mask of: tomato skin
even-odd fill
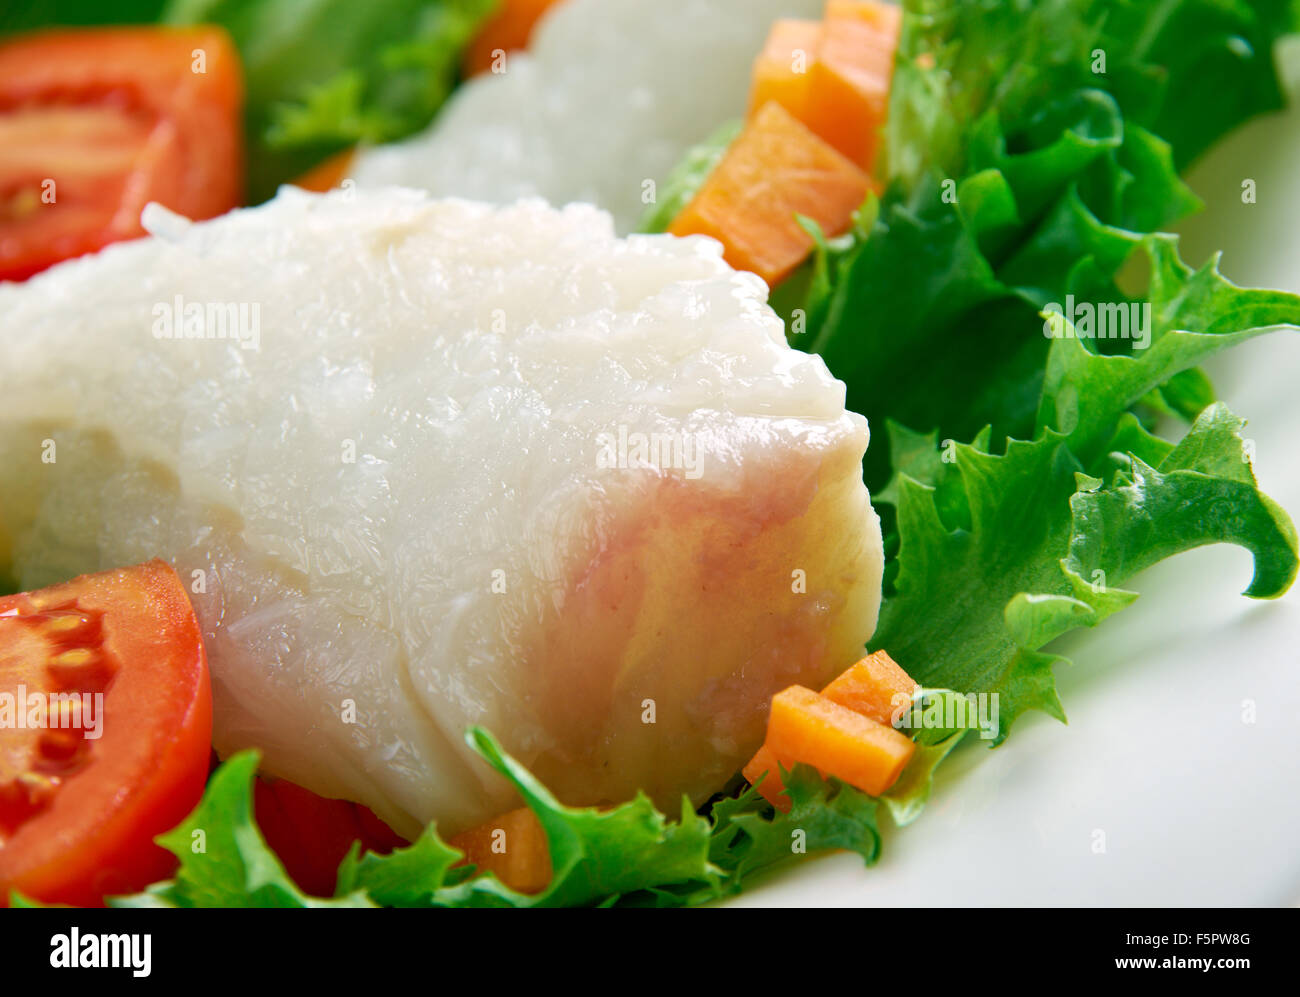
[[[355,804],[364,849],[379,854],[387,854],[395,849],[408,846],[410,842],[393,830],[371,810],[362,804]]]
[[[195,28],[137,27],[47,31],[0,42],[0,279],[19,280],[63,259],[94,251],[112,242],[144,235],[139,213],[152,200],[194,219],[210,218],[241,204],[243,191],[242,72],[235,46],[221,28],[203,26]],[[194,71],[201,53],[203,73]]]
[[[310,895],[331,896],[334,892],[338,867],[355,840],[360,841],[363,851],[385,854],[407,843],[363,805],[321,797],[288,780],[258,778],[254,790],[255,817],[263,836],[284,865],[287,872],[297,885]]]
[[[42,902],[102,907],[104,895],[134,892],[172,873],[176,859],[152,839],[179,824],[198,802],[206,782],[212,726],[210,678],[198,623],[181,582],[169,565],[159,559],[136,567],[77,578],[63,585],[0,599],[0,688],[16,673],[30,684],[37,672],[4,655],[13,644],[11,627],[22,627],[52,607],[69,608],[99,619],[103,631],[94,649],[116,665],[104,693],[101,737],[89,744],[84,762],[65,775],[49,803],[12,827],[0,803],[0,899],[13,889]],[[23,748],[22,742],[10,740],[10,758]],[[0,731],[16,740],[18,732]]]

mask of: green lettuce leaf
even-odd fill
[[[671,822],[644,797],[604,811],[563,806],[484,731],[472,730],[467,740],[511,782],[540,821],[548,839],[554,872],[551,884],[536,896],[514,892],[490,874],[449,880],[450,863],[460,854],[438,841],[431,827],[413,847],[382,856],[348,857],[340,871],[338,894],[358,890],[383,905],[464,907],[471,906],[551,907],[556,906],[681,906],[709,901],[739,891],[750,877],[803,855],[834,849],[854,850],[869,864],[878,858],[880,841],[875,821],[876,800],[836,781],[823,782],[812,769],[798,765],[785,782],[794,807],[789,814],[776,813],[754,789],[715,801],[707,818],[694,812],[684,799],[680,819]]]
[[[1130,121],[1174,144],[1179,170],[1224,134],[1255,114],[1280,108],[1283,102],[1272,51],[1278,38],[1297,29],[1297,10],[1289,0],[904,0],[905,21],[887,131],[889,176],[917,178],[931,165],[952,176],[967,173],[971,123],[992,113],[1013,126],[1035,114],[1053,98],[1086,86],[1112,91]]]
[[[383,904],[446,907],[507,906],[511,907],[606,906],[653,887],[674,886],[709,891],[720,875],[708,862],[710,824],[684,801],[680,820],[671,823],[641,793],[632,801],[605,811],[564,806],[484,730],[471,729],[466,740],[514,786],[539,819],[549,843],[553,874],[549,887],[535,895],[517,893],[489,874],[449,883],[450,862],[460,854],[439,841],[432,826],[410,849],[400,849],[387,856],[348,857],[341,870],[338,889],[342,894],[357,889]]]
[[[553,868],[552,882],[539,894],[523,894],[508,888],[493,875],[456,865],[464,855],[441,839],[432,823],[415,843],[386,855],[360,854],[357,844],[339,868],[335,898],[305,896],[293,883],[257,829],[252,810],[252,784],[259,756],[253,751],[231,757],[215,772],[198,807],[180,826],[157,839],[181,861],[176,876],[136,895],[110,899],[111,907],[468,907],[681,906],[715,899],[737,891],[748,877],[805,854],[840,848],[854,850],[869,863],[878,858],[880,841],[875,821],[876,800],[835,781],[825,782],[803,765],[787,775],[787,790],[795,805],[789,814],[778,814],[753,790],[717,801],[709,818],[696,813],[684,799],[679,819],[669,820],[642,795],[625,804],[604,810],[564,806],[484,730],[470,729],[466,740],[515,787],[538,818],[547,837]],[[14,906],[40,906],[15,894]]]
[[[1241,423],[1221,406],[1208,406],[1177,448],[1159,444],[1126,414],[1131,406],[1175,374],[1278,323],[1300,325],[1300,298],[1286,293],[1236,288],[1212,264],[1194,272],[1179,261],[1173,236],[1150,236],[1141,241],[1150,265],[1150,343],[1147,349],[1113,357],[1089,351],[1068,322],[1050,345],[1033,440],[1010,440],[1002,454],[990,453],[987,432],[972,444],[952,444],[937,455],[936,441],[894,431],[906,463],[882,495],[897,506],[898,567],[872,645],[886,648],[921,683],[1001,696],[1001,741],[1018,715],[1033,708],[1064,719],[1051,671],[1059,659],[1039,649],[1070,628],[1092,626],[1136,597],[1117,586],[1163,557],[1203,544],[1229,541],[1253,551],[1257,574],[1246,595],[1271,598],[1287,589],[1296,572],[1296,534],[1286,514],[1258,491],[1238,433]]]
[[[140,895],[110,899],[109,906],[222,907],[365,907],[376,906],[358,892],[330,900],[308,897],[296,887],[257,829],[252,810],[252,783],[259,760],[258,752],[244,751],[229,758],[212,777],[200,803],[185,821],[156,840],[178,857],[180,864],[174,879],[156,884]]]
[[[0,20],[0,35],[57,26],[62,27],[74,27],[137,23],[146,24],[156,20],[167,0],[115,0],[109,5],[100,0],[6,0]]]
[[[1006,438],[1032,436],[1049,345],[1040,334],[1039,310],[1070,295],[1102,305],[1140,301],[1124,289],[1125,265],[1146,236],[1195,210],[1200,203],[1178,176],[1179,167],[1233,125],[1281,105],[1271,46],[1295,24],[1287,3],[1240,4],[1208,0],[1173,0],[1158,4],[1125,0],[909,0],[892,92],[883,171],[888,186],[869,229],[822,260],[830,275],[797,301],[775,296],[781,313],[807,317],[810,335],[792,337],[792,344],[821,354],[847,388],[848,405],[882,426],[885,420],[967,441],[988,424],[998,450]],[[1187,374],[1175,385],[1155,386],[1150,400],[1189,419],[1213,399],[1203,375]],[[887,438],[874,440],[864,467],[869,486],[879,489],[893,473]],[[1182,89],[1216,92],[1213,114],[1181,97]],[[1186,52],[1199,52],[1216,71],[1201,79]],[[1103,352],[1130,352],[1130,342],[1099,342]]]
[[[847,850],[858,854],[868,866],[877,861],[882,843],[877,823],[877,800],[835,779],[822,780],[813,768],[797,764],[791,772],[781,768],[782,781],[792,806],[788,813],[776,812],[752,786],[735,798],[725,797],[711,807],[714,827],[710,853],[711,862],[726,873],[725,890],[737,893],[747,879],[757,872],[770,870],[798,856],[829,850]]]
[[[1060,659],[1039,649],[1071,628],[1092,626],[1137,597],[1117,586],[1164,557],[1201,545],[1226,541],[1252,551],[1257,571],[1245,595],[1267,599],[1283,593],[1296,576],[1297,534],[1286,514],[1258,490],[1239,433],[1242,422],[1218,404],[1207,407],[1178,446],[1162,445],[1124,414],[1129,404],[1174,371],[1261,330],[1194,334],[1176,329],[1199,314],[1192,285],[1212,284],[1216,294],[1233,300],[1241,321],[1300,320],[1300,300],[1233,288],[1211,269],[1184,280],[1165,287],[1179,302],[1154,311],[1171,325],[1140,356],[1106,357],[1087,352],[1078,338],[1054,339],[1040,430],[1032,441],[1011,440],[1003,454],[989,453],[981,441],[946,448],[952,460],[912,457],[886,493],[898,501],[899,569],[872,645],[885,647],[919,682],[1001,697],[999,743],[1022,712],[1035,708],[1064,720],[1051,669]]]
[[[935,769],[972,733],[987,739],[997,735],[997,717],[989,712],[989,704],[984,704],[984,714],[975,694],[964,695],[953,690],[919,687],[914,694],[912,707],[903,717],[900,729],[914,731],[915,752],[897,782],[879,798],[898,827],[907,826],[921,815],[931,793]]]
[[[1271,47],[1294,23],[1288,4],[1177,0],[1159,4],[1081,0],[908,0],[886,136],[885,179],[889,182],[870,223],[834,245],[819,245],[816,264],[826,276],[782,310],[808,317],[812,334],[791,341],[821,355],[847,388],[848,405],[880,427],[863,465],[886,531],[885,601],[872,647],[884,647],[924,685],[1000,696],[999,742],[1022,712],[1036,709],[1064,719],[1046,644],[1071,628],[1095,624],[1137,597],[1118,585],[1162,557],[1204,543],[1235,542],[1255,553],[1257,574],[1246,594],[1264,598],[1283,592],[1295,574],[1295,532],[1284,514],[1241,475],[1241,448],[1197,363],[1276,325],[1300,325],[1300,298],[1279,292],[1236,288],[1218,274],[1216,259],[1196,270],[1179,260],[1176,239],[1157,230],[1199,206],[1177,170],[1231,126],[1280,104]],[[1093,339],[1085,322],[1044,323],[1074,302],[1133,323],[1133,335]],[[1149,431],[1158,414],[1197,421],[1178,449]],[[1196,446],[1208,467],[1173,468],[1163,462]],[[1181,98],[1181,87],[1204,94],[1216,88],[1209,112]],[[1216,68],[1212,84],[1196,78],[1192,51]],[[1134,258],[1150,273],[1146,286],[1136,286]],[[1188,501],[1218,512],[1190,512]]]
[[[460,53],[499,0],[219,0],[170,0],[161,19],[172,24],[216,23],[230,32],[240,52],[245,70],[250,199],[257,201],[272,195],[279,184],[294,178],[329,154],[357,143],[377,143],[397,140],[422,128],[432,119],[457,82]]]

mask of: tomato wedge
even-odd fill
[[[198,623],[181,582],[170,566],[157,559],[135,567],[81,577],[52,588],[0,598],[0,906],[13,888],[40,901],[97,906],[107,894],[132,892],[171,874],[176,858],[152,842],[155,836],[179,824],[200,799],[208,771],[212,720],[209,674]]]
[[[239,57],[228,35],[218,27],[191,28],[138,27],[43,32],[0,42],[0,280],[20,280],[63,259],[94,251],[110,243],[142,235],[140,211],[152,200],[192,218],[211,218],[241,203],[243,182],[242,120],[243,83]]]
[[[309,895],[330,896],[334,892],[339,865],[355,841],[361,841],[362,851],[386,854],[407,843],[365,806],[341,800],[324,798],[288,780],[259,778],[255,783],[254,796],[255,817],[264,838],[281,860],[291,878]]]

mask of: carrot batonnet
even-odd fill
[[[799,120],[806,120],[808,93],[809,70],[820,46],[822,27],[821,21],[788,19],[774,21],[763,50],[754,63],[749,108],[751,116],[769,101],[776,101]]]
[[[882,650],[865,657],[841,674],[822,690],[822,694],[838,704],[888,726],[894,726],[894,719],[910,700],[919,685]]]
[[[817,55],[808,72],[806,112],[803,119],[811,129],[864,170],[871,170],[876,156],[881,130],[886,120],[894,62],[901,24],[899,8],[893,4],[832,0],[827,5]]]
[[[774,22],[763,49],[754,64],[749,105],[750,117],[769,101],[776,101],[854,163],[869,173],[873,166],[881,130],[886,120],[895,52],[901,29],[901,10],[896,4],[863,0],[827,0],[822,21],[784,19]]]
[[[706,234],[719,240],[732,267],[757,273],[772,287],[784,280],[811,252],[815,243],[794,216],[802,215],[816,222],[828,236],[843,233],[872,186],[869,174],[876,157],[881,129],[886,120],[895,52],[902,23],[898,6],[871,0],[828,0],[823,21],[784,19],[774,22],[763,49],[754,63],[747,123],[694,197],[667,228],[674,235]]]
[[[777,102],[769,101],[755,114],[692,199],[667,229],[676,236],[699,234],[710,235],[722,243],[726,260],[735,268],[755,272],[770,285],[777,284],[794,270],[814,247],[814,242],[795,217],[800,214],[816,221],[828,235],[839,234],[849,226],[854,211],[862,204],[871,186],[866,174],[806,127]]]
[[[916,749],[913,742],[898,731],[855,712],[814,691],[801,686],[792,686],[773,697],[767,735],[767,747],[779,762],[789,768],[794,763],[804,763],[874,796],[882,794],[895,782]]]
[[[912,696],[918,686],[884,650],[868,655],[836,677],[818,694],[794,685],[783,692],[782,718],[776,721],[777,705],[774,698],[767,739],[743,770],[743,775],[771,804],[788,813],[791,803],[784,786],[778,764],[788,770],[797,762],[807,763],[877,796],[892,785],[913,753],[913,742],[893,728],[893,716]],[[836,771],[826,762],[843,749],[845,734],[835,732],[847,729],[850,739],[854,732],[875,728],[860,749],[864,757],[856,769],[858,779],[867,768],[876,773],[866,785]],[[802,726],[804,733],[799,740],[788,733],[797,727],[792,716],[811,704],[816,707]],[[817,749],[818,730],[826,731],[826,717],[838,718],[850,726],[830,724],[826,751]],[[786,732],[773,740],[773,723]],[[865,721],[865,726],[845,717],[846,713]],[[830,743],[841,744],[841,748],[829,748]]]
[[[765,742],[758,750],[750,761],[742,770],[743,777],[752,784],[757,786],[761,795],[783,812],[789,812],[792,802],[786,793],[777,759]]]
[[[329,157],[293,181],[293,185],[308,191],[323,193],[339,186],[346,177],[356,154],[355,148],[348,148]]]
[[[463,862],[475,865],[481,871],[494,873],[506,886],[523,893],[538,893],[550,883],[552,874],[548,843],[544,830],[532,810],[524,807],[506,813],[484,824],[451,838],[449,844],[465,853]]]
[[[501,0],[496,11],[482,26],[478,34],[468,46],[462,58],[462,73],[466,78],[491,70],[498,54],[526,48],[534,28],[543,15],[560,0]]]
[[[879,0],[826,0],[823,10],[825,21],[852,20],[868,26],[881,34],[895,37],[895,43],[901,29],[902,9],[901,4]]]

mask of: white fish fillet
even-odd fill
[[[412,139],[362,152],[350,172],[359,185],[397,184],[425,189],[439,196],[460,196],[501,203],[536,194],[558,205],[576,201],[593,203],[613,213],[618,232],[631,232],[644,209],[645,180],[661,182],[690,146],[703,141],[725,121],[744,114],[754,59],[761,50],[772,21],[782,16],[820,18],[825,0],[567,0],[541,21],[526,53],[509,53],[502,73],[481,75],[460,88],[429,129]]]
[[[761,741],[767,697],[792,681],[815,685],[854,660],[876,624],[882,565],[880,530],[860,474],[868,425],[844,409],[844,389],[818,358],[789,348],[759,279],[731,271],[710,239],[614,235],[609,216],[589,206],[553,210],[538,200],[500,208],[397,190],[316,196],[287,188],[269,204],[196,225],[151,206],[145,221],[157,235],[58,266],[22,285],[0,284],[0,551],[24,589],[158,555],[170,558],[194,593],[213,669],[217,750],[261,747],[266,769],[323,794],[363,802],[408,835],[433,818],[454,833],[516,805],[507,786],[462,743],[467,725],[484,724],[568,802],[596,804],[627,799],[640,787],[666,808],[715,790]],[[259,349],[234,338],[163,338],[165,315],[199,306],[205,335],[222,332],[207,304],[258,308]],[[660,434],[658,455],[637,452],[635,433]]]

